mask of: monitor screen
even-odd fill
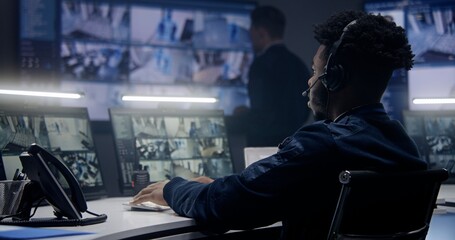
[[[20,0],[20,63],[22,76],[29,76],[47,72],[46,77],[53,76],[59,81],[68,80],[122,83],[128,82],[137,83],[224,85],[243,85],[247,82],[246,74],[252,59],[252,52],[248,29],[250,25],[249,13],[256,5],[252,2],[220,1],[190,1],[174,0],[170,1],[152,0],[148,1],[136,0],[132,1],[58,0],[43,0],[40,5],[29,0]]]
[[[22,168],[19,157],[22,152],[27,151],[32,143],[40,145],[66,164],[76,177],[87,199],[92,199],[106,196],[102,172],[93,139],[88,112],[86,108],[39,107],[28,107],[11,105],[5,106],[0,106],[0,144],[2,152],[3,163],[6,175],[8,179],[12,179],[16,170]],[[62,181],[61,184],[65,185],[63,178],[59,177]]]
[[[455,2],[450,0],[369,0],[365,2],[365,10],[372,12],[377,12],[386,15],[406,29],[410,44],[415,55],[415,60],[417,64],[432,63],[438,63],[443,64],[455,62],[455,21],[453,16],[455,12]]]
[[[234,172],[226,130],[223,111],[219,110],[166,110],[160,109],[152,110],[117,108],[113,108],[109,110],[114,133],[116,150],[122,182],[123,193],[127,195],[133,193],[132,183],[134,171],[141,170],[148,170],[151,182],[169,179],[176,176],[191,178],[203,175],[215,178],[224,176]]]
[[[453,85],[455,78],[453,73],[455,70],[455,22],[454,18],[455,10],[455,2],[452,0],[366,0],[364,3],[364,9],[368,12],[385,16],[392,20],[398,25],[405,29],[412,50],[415,55],[413,68],[408,72],[401,69],[395,72],[382,100],[388,112],[396,119],[402,120],[402,110],[433,110],[442,109],[441,104],[425,105],[418,105],[411,103],[414,98],[450,97],[453,92]],[[444,106],[452,109],[454,107]]]
[[[446,168],[449,172],[449,178],[445,183],[455,183],[455,111],[404,111],[403,114],[404,124],[408,133],[415,141],[423,159],[428,162],[431,169],[441,168]]]
[[[109,116],[105,109],[112,107],[129,107],[119,100],[121,95],[167,95],[186,96],[189,92],[194,95],[203,92],[220,100],[211,109],[222,109],[229,115],[239,106],[248,106],[249,100],[246,90],[248,70],[254,58],[249,35],[250,19],[249,15],[256,5],[256,2],[229,0],[212,1],[208,0],[133,0],[129,1],[111,0],[41,0],[37,2],[33,0],[19,0],[19,25],[18,62],[21,82],[34,84],[40,88],[50,83],[65,91],[76,91],[85,93],[87,101],[81,101],[79,106],[88,108],[92,119],[108,120]]]

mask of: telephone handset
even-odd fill
[[[63,162],[56,158],[50,153],[36,144],[32,144],[27,151],[22,153],[19,157],[23,168],[23,173],[27,176],[30,181],[25,185],[17,213],[6,217],[12,219],[9,220],[4,217],[0,218],[0,225],[17,225],[37,227],[68,226],[80,226],[106,222],[107,215],[94,213],[87,210],[87,204],[81,188],[77,180],[73,174]],[[38,201],[40,202],[44,199],[53,207],[56,218],[31,218],[33,214],[30,214],[33,206]],[[57,179],[60,174],[65,178],[70,190],[70,198],[67,194]],[[96,217],[83,218],[82,212],[86,212]],[[54,175],[53,170],[57,170],[58,175]]]
[[[68,183],[71,193],[71,200],[72,202],[80,212],[85,212],[87,209],[87,204],[81,188],[77,180],[73,174],[68,167],[50,153],[36,144],[32,144],[29,148],[28,153],[39,158],[45,162],[47,161],[57,168],[66,180]]]
[[[72,173],[63,163],[37,144],[32,144],[29,148],[27,152],[23,152],[20,156],[20,160],[23,166],[23,170],[27,175],[31,182],[41,188],[40,190],[48,202],[55,210],[55,214],[58,218],[65,217],[69,219],[82,219],[82,212],[87,211],[87,205],[81,187]],[[49,166],[54,166],[63,176],[66,180],[69,186],[71,194],[71,200],[68,196],[52,172]],[[36,198],[37,194],[33,194]]]

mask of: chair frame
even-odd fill
[[[382,173],[371,171],[365,171],[361,170],[351,171],[347,170],[340,173],[339,177],[339,181],[342,185],[341,190],[327,239],[330,240],[351,239],[425,239],[428,232],[429,226],[441,184],[449,177],[447,169],[429,169],[431,170],[408,171],[404,172]],[[385,194],[380,196],[390,199],[383,204],[395,202],[397,196],[387,196],[388,192],[398,191],[403,194],[407,194],[409,188],[409,194],[419,194],[414,196],[421,196],[423,201],[418,201],[420,205],[419,209],[411,209],[407,211],[417,211],[421,219],[417,220],[418,224],[413,224],[412,229],[402,229],[402,231],[385,232],[361,232],[365,229],[356,229],[355,223],[350,226],[351,230],[345,230],[343,223],[349,226],[349,220],[344,219],[345,215],[352,214],[356,207],[352,201],[362,201],[362,206],[367,206],[372,197],[366,195],[361,192],[370,187],[373,188],[379,186],[378,194],[381,190]],[[384,202],[374,198],[371,206],[382,204]],[[376,216],[370,217],[363,213],[369,219],[365,219],[366,223]],[[395,216],[399,216],[400,213],[394,212]],[[408,199],[412,202],[412,198]],[[387,222],[380,222],[385,224]]]

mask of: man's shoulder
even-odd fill
[[[261,62],[272,64],[276,66],[282,65],[289,66],[289,64],[296,65],[300,67],[302,66],[306,67],[306,65],[302,59],[296,54],[289,49],[286,45],[282,44],[277,44],[270,47],[269,48],[265,53],[259,56],[257,60]]]

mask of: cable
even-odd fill
[[[33,212],[29,217],[30,218],[32,218],[35,214],[37,210],[37,208],[41,205],[42,201],[46,199],[45,197],[42,197],[36,205]]]
[[[88,210],[86,210],[86,212],[94,216],[97,216],[98,217],[102,215],[95,213]]]

